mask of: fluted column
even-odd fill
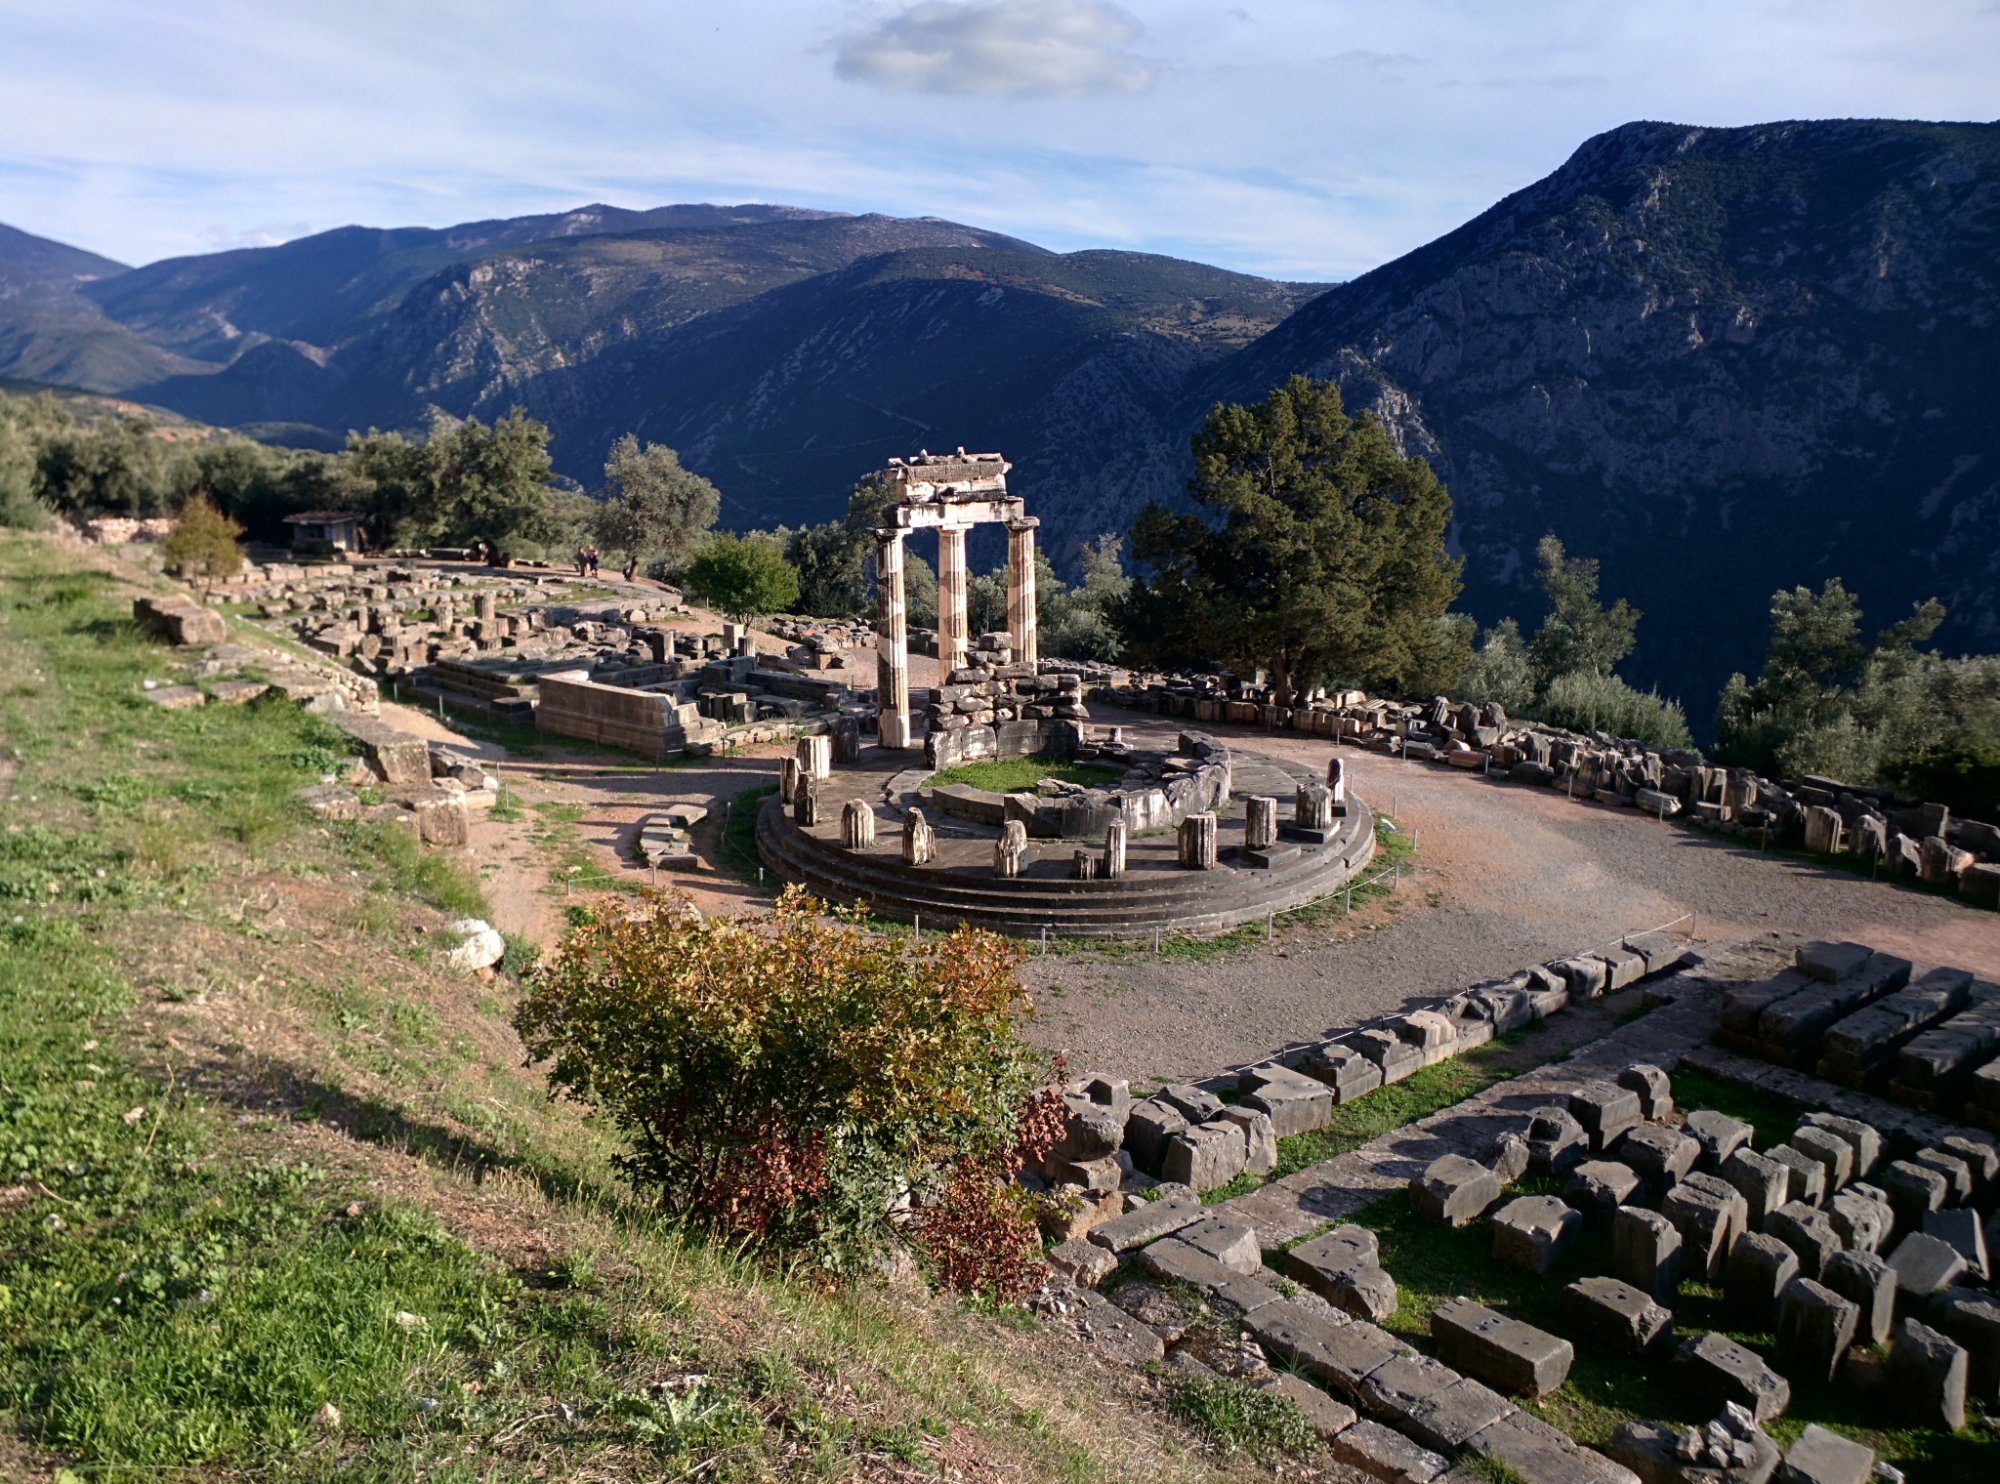
[[[1036,518],[1026,517],[1007,523],[1009,550],[1008,618],[1013,637],[1015,662],[1033,667],[1039,662],[1036,627],[1035,531],[1039,522]]]
[[[965,528],[939,527],[938,534],[938,656],[942,680],[947,680],[951,671],[965,667],[968,643],[966,537]]]
[[[878,735],[881,746],[898,749],[908,748],[911,738],[908,655],[904,574],[904,533],[895,529],[877,530],[876,577],[878,604]]]

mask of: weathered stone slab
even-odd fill
[[[1331,1442],[1357,1422],[1357,1414],[1353,1408],[1293,1373],[1274,1369],[1256,1383],[1291,1401],[1302,1413],[1308,1425],[1322,1442]]]
[[[1953,1432],[1964,1426],[1969,1364],[1968,1351],[1948,1337],[1912,1318],[1906,1318],[1896,1332],[1888,1361],[1889,1395],[1897,1416],[1912,1424]]]
[[[1586,1277],[1569,1284],[1564,1293],[1563,1311],[1566,1321],[1580,1333],[1597,1342],[1630,1355],[1646,1354],[1664,1343],[1672,1333],[1673,1314],[1640,1289],[1610,1277]]]
[[[1374,1090],[1382,1085],[1381,1067],[1363,1055],[1358,1049],[1334,1041],[1312,1049],[1305,1057],[1300,1070],[1331,1089],[1336,1104],[1343,1104]]]
[[[1720,1275],[1731,1242],[1747,1227],[1748,1205],[1737,1188],[1718,1178],[1694,1172],[1674,1187],[1662,1202],[1661,1213],[1678,1228],[1683,1240],[1684,1272],[1710,1282]]]
[[[1827,1218],[1840,1238],[1843,1249],[1851,1251],[1876,1252],[1893,1227],[1893,1214],[1886,1202],[1877,1200],[1856,1187],[1851,1187],[1835,1195],[1829,1203],[1826,1212]]]
[[[1838,1255],[1829,1262],[1821,1280],[1826,1287],[1857,1305],[1856,1345],[1880,1346],[1889,1339],[1892,1331],[1897,1290],[1896,1274],[1886,1261],[1874,1253],[1850,1251]]]
[[[1614,1160],[1591,1160],[1578,1165],[1571,1173],[1562,1198],[1582,1216],[1586,1224],[1595,1227],[1609,1226],[1619,1208],[1635,1200],[1641,1189],[1642,1182],[1638,1172],[1625,1163]]]
[[[1790,1281],[1779,1296],[1776,1343],[1792,1372],[1831,1382],[1842,1358],[1855,1338],[1859,1317],[1858,1306],[1840,1294],[1802,1275]]]
[[[1463,1379],[1459,1372],[1439,1360],[1412,1352],[1397,1355],[1374,1370],[1359,1385],[1360,1400],[1368,1410],[1400,1429],[1408,1413],[1417,1403]]]
[[[1244,1321],[1251,1334],[1269,1354],[1275,1355],[1350,1398],[1358,1399],[1363,1380],[1406,1348],[1379,1328],[1362,1320],[1336,1324],[1285,1300],[1251,1312]]]
[[[1700,1150],[1697,1160],[1697,1168],[1715,1174],[1737,1149],[1747,1147],[1754,1136],[1754,1127],[1716,1111],[1703,1109],[1690,1112],[1684,1118],[1683,1126],[1686,1133],[1696,1140]]]
[[[1569,1342],[1466,1299],[1454,1298],[1432,1313],[1432,1336],[1445,1360],[1509,1393],[1531,1396],[1547,1395],[1565,1380],[1575,1354]]]
[[[1444,1458],[1394,1431],[1364,1418],[1333,1437],[1328,1446],[1333,1457],[1373,1479],[1384,1480],[1391,1484],[1430,1484],[1444,1474],[1448,1466]]]
[[[1325,1128],[1334,1105],[1334,1093],[1326,1084],[1302,1072],[1274,1064],[1253,1068],[1239,1074],[1242,1106],[1268,1114],[1278,1139]]]
[[[1075,1305],[1066,1317],[1066,1323],[1077,1336],[1122,1364],[1137,1366],[1162,1359],[1165,1352],[1164,1344],[1158,1335],[1099,1294],[1089,1289],[1075,1289]]]
[[[1497,1176],[1488,1168],[1461,1155],[1445,1155],[1432,1162],[1421,1174],[1412,1178],[1409,1185],[1412,1207],[1420,1216],[1455,1227],[1462,1227],[1481,1215],[1500,1198],[1502,1192]]]
[[[1171,1291],[1155,1282],[1132,1279],[1121,1284],[1107,1296],[1117,1306],[1160,1336],[1165,1343],[1172,1345],[1203,1320],[1205,1311],[1198,1301],[1184,1293]]]
[[[1772,1211],[1765,1224],[1765,1233],[1784,1243],[1798,1256],[1801,1274],[1807,1278],[1817,1280],[1832,1257],[1842,1250],[1841,1241],[1826,1213],[1800,1202],[1790,1202]]]
[[[1651,1063],[1639,1063],[1621,1070],[1615,1080],[1619,1087],[1635,1092],[1639,1096],[1641,1118],[1648,1122],[1670,1118],[1674,1109],[1670,1078],[1665,1070]]]
[[[1072,1238],[1049,1249],[1046,1259],[1051,1269],[1080,1287],[1093,1287],[1116,1268],[1118,1259],[1111,1251],[1084,1238]]]
[[[1530,1150],[1530,1169],[1563,1175],[1587,1159],[1591,1148],[1589,1136],[1581,1124],[1566,1108],[1551,1105],[1530,1110],[1525,1136]]]
[[[1864,945],[1850,942],[1829,942],[1817,941],[1801,946],[1795,953],[1795,964],[1799,971],[1808,977],[1826,983],[1835,983],[1857,972],[1872,956],[1873,950]]]
[[[1465,1446],[1479,1432],[1517,1410],[1511,1402],[1474,1379],[1462,1378],[1416,1403],[1402,1418],[1403,1430],[1417,1442],[1449,1456]]]
[[[1891,1162],[1878,1171],[1875,1182],[1885,1193],[1893,1210],[1898,1228],[1920,1230],[1924,1216],[1943,1207],[1949,1192],[1949,1182],[1941,1172],[1910,1161],[1899,1160]]]
[[[1683,1243],[1678,1229],[1660,1213],[1626,1205],[1618,1210],[1612,1222],[1615,1273],[1618,1278],[1669,1306],[1675,1301],[1681,1270]]]
[[[1267,1113],[1246,1107],[1237,1106],[1225,1108],[1218,1121],[1232,1125],[1239,1129],[1244,1137],[1246,1153],[1245,1169],[1249,1174],[1268,1175],[1276,1170],[1278,1159],[1278,1136]]]
[[[1629,1130],[1617,1140],[1611,1151],[1614,1157],[1638,1173],[1650,1194],[1661,1196],[1693,1171],[1701,1148],[1695,1140],[1675,1130],[1653,1124],[1642,1124]]]
[[[1638,1093],[1608,1081],[1591,1080],[1569,1092],[1567,1109],[1589,1135],[1592,1149],[1598,1152],[1606,1150],[1624,1133],[1641,1122],[1640,1100]]]
[[[1991,1276],[1989,1254],[1977,1211],[1969,1207],[1954,1207],[1925,1214],[1922,1234],[1941,1241],[1951,1248],[1963,1259],[1967,1273],[1972,1279],[1983,1282]]]
[[[1491,1217],[1493,1258],[1520,1270],[1536,1274],[1545,1273],[1574,1243],[1584,1224],[1578,1211],[1550,1196],[1520,1196],[1503,1206]]]
[[[1194,1125],[1168,1139],[1162,1165],[1162,1178],[1186,1184],[1198,1193],[1219,1189],[1243,1172],[1247,1159],[1247,1144],[1242,1130],[1231,1124],[1219,1121]]]
[[[1929,1308],[1933,1326],[1963,1347],[1968,1353],[1968,1397],[1989,1410],[2000,1400],[2000,1296],[1971,1289],[1951,1288],[1938,1295]]]
[[[1509,1477],[1531,1484],[1640,1484],[1632,1470],[1590,1449],[1582,1447],[1564,1433],[1525,1410],[1517,1410],[1477,1433],[1468,1447],[1476,1456],[1505,1468]],[[1471,1477],[1491,1477],[1483,1471]]]
[[[1913,1299],[1925,1299],[1956,1282],[1967,1271],[1964,1257],[1947,1242],[1921,1232],[1912,1232],[1903,1237],[1888,1257],[1888,1264],[1896,1274],[1898,1289],[1904,1295]]]
[[[1719,1333],[1713,1332],[1684,1341],[1675,1354],[1670,1370],[1679,1384],[1716,1405],[1733,1401],[1746,1408],[1760,1424],[1782,1414],[1790,1402],[1790,1384],[1757,1355]]]
[[[1285,1257],[1285,1269],[1288,1276],[1310,1288],[1325,1293],[1320,1284],[1334,1275],[1355,1269],[1379,1265],[1379,1244],[1374,1232],[1356,1225],[1342,1225],[1289,1249]]]
[[[1874,1461],[1874,1452],[1868,1448],[1816,1424],[1808,1424],[1785,1458],[1780,1477],[1781,1484],[1868,1484]]]
[[[1801,1154],[1820,1163],[1824,1170],[1825,1189],[1834,1193],[1849,1183],[1855,1176],[1853,1148],[1847,1141],[1830,1130],[1812,1124],[1801,1124],[1789,1141],[1790,1146]]]
[[[1778,1295],[1799,1273],[1798,1255],[1777,1237],[1748,1231],[1734,1241],[1727,1260],[1724,1288],[1727,1305],[1732,1315],[1740,1315],[1745,1326],[1760,1326],[1769,1323],[1775,1312]]]
[[[1191,1084],[1169,1084],[1156,1095],[1157,1100],[1176,1110],[1191,1125],[1200,1124],[1220,1115],[1225,1104],[1212,1093]]]
[[[1246,1222],[1224,1215],[1210,1214],[1175,1231],[1174,1237],[1233,1272],[1244,1274],[1256,1274],[1262,1270],[1261,1250],[1255,1230]]]
[[[1220,1288],[1238,1275],[1209,1256],[1172,1237],[1166,1237],[1139,1249],[1136,1259],[1140,1267],[1152,1276],[1166,1283],[1185,1283],[1205,1292]]]

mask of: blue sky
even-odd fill
[[[605,202],[635,207],[682,201],[773,201],[831,209],[950,217],[1064,249],[1107,246],[1163,252],[1284,277],[1346,278],[1422,244],[1553,169],[1587,136],[1637,117],[1716,125],[1820,117],[1992,118],[2000,95],[2000,4],[1993,0],[1371,0],[1122,0],[735,0],[534,0],[5,0],[0,28],[0,221],[130,262],[277,241],[345,224],[434,225]]]

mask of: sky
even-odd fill
[[[1991,120],[2000,110],[2000,0],[1097,0],[258,0],[3,0],[0,30],[0,222],[134,264],[228,247],[267,245],[346,224],[435,226],[582,206],[754,201],[959,220],[1066,251],[1106,246],[1171,254],[1271,276],[1322,281],[1351,277],[1425,243],[1556,168],[1586,137],[1636,118],[1715,126],[1828,116]]]

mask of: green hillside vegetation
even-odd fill
[[[1034,1481],[1250,1479],[1255,1469],[1205,1454],[1197,1438],[1137,1401],[1143,1379],[1077,1366],[1065,1343],[911,1284],[833,1280],[710,1242],[615,1175],[616,1130],[548,1092],[508,1023],[533,948],[517,944],[492,982],[447,974],[437,961],[446,919],[483,910],[480,880],[391,828],[311,823],[292,798],[343,751],[318,720],[284,703],[161,712],[140,688],[172,662],[128,620],[132,587],[104,553],[0,532],[0,1036],[0,1475],[104,1479],[840,1479],[939,1475]]]

